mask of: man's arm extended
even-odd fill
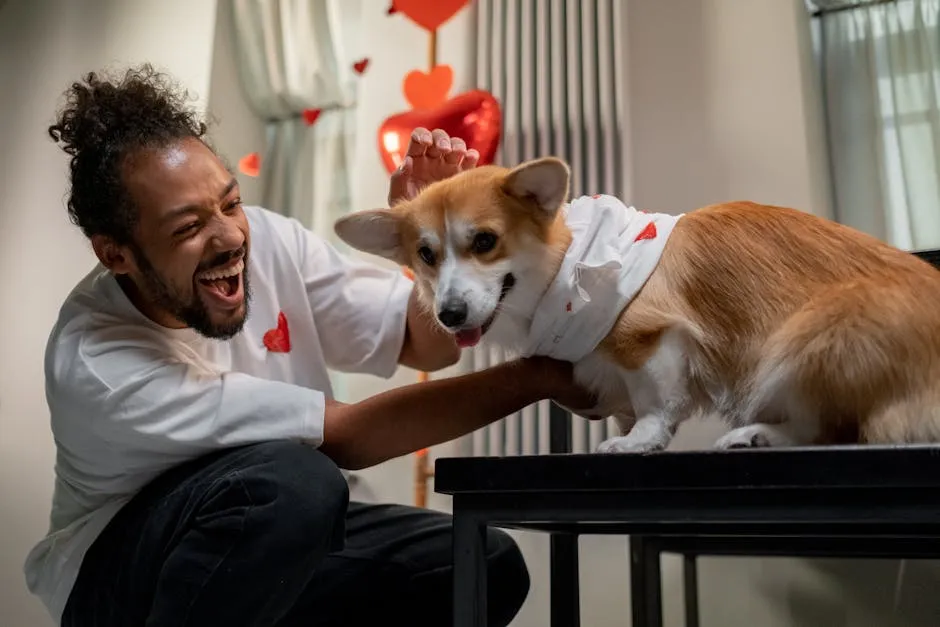
[[[384,392],[354,404],[328,402],[325,412],[323,441],[319,448],[342,467],[353,470],[371,466],[420,449],[452,440],[498,420],[533,403],[550,398],[571,407],[592,407],[592,399],[571,380],[571,364],[543,358],[530,358],[506,363],[481,371],[461,376],[404,386]]]

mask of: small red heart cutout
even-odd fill
[[[361,75],[365,72],[371,60],[367,58],[364,58],[354,63],[353,68],[356,74]]]
[[[271,352],[277,352],[284,353],[289,352],[291,347],[289,329],[285,313],[281,312],[278,315],[278,320],[277,327],[266,332],[263,337],[263,342],[266,348]]]
[[[260,171],[261,160],[259,155],[256,151],[242,157],[238,162],[239,169],[242,173],[248,176],[255,177],[259,175]]]
[[[320,108],[304,109],[302,115],[304,121],[307,126],[312,126],[317,120],[322,112]]]
[[[394,0],[393,4],[396,11],[401,11],[412,21],[430,32],[434,32],[464,7],[471,0]]]
[[[428,73],[418,70],[414,70],[408,73],[403,82],[403,91],[406,99],[414,110],[432,109],[445,102],[453,83],[453,68],[448,65],[437,65]]]
[[[643,240],[651,239],[655,239],[657,235],[657,230],[655,224],[651,221],[636,237],[634,241],[637,242]]]

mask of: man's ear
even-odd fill
[[[521,201],[532,203],[548,218],[553,218],[567,199],[569,191],[570,169],[563,160],[553,157],[545,157],[524,163],[511,170],[506,176],[502,185],[503,192]]]
[[[380,256],[400,264],[404,263],[400,223],[401,219],[397,214],[387,209],[376,209],[350,213],[338,219],[334,225],[334,230],[340,239],[352,247],[363,252]]]
[[[118,245],[113,239],[107,236],[98,234],[91,237],[91,243],[94,251],[101,264],[114,274],[118,275],[131,273],[136,267],[136,262],[127,246]]]

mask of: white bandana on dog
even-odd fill
[[[624,308],[636,295],[646,282],[658,263],[670,234],[681,216],[641,212],[608,195],[578,197],[564,209],[566,223],[572,232],[573,238],[559,271],[540,301],[529,331],[523,355],[540,355],[575,362],[590,354],[610,331]]]

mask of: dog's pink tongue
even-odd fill
[[[464,330],[456,332],[455,336],[458,346],[462,348],[474,347],[480,341],[482,333],[480,328],[476,328],[474,329]]]

